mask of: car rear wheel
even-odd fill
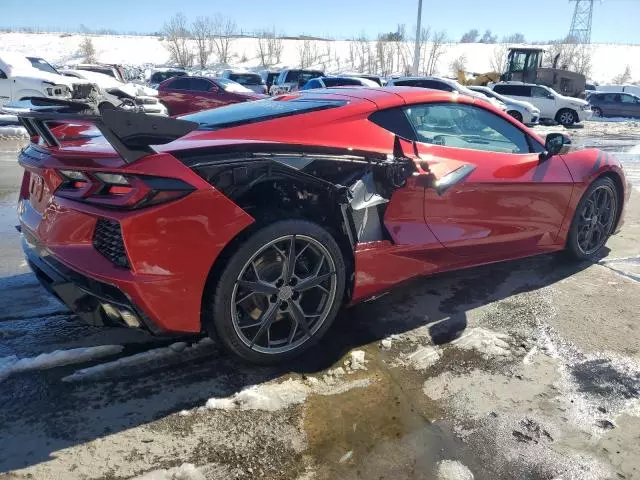
[[[234,253],[222,273],[213,298],[212,324],[218,337],[231,352],[252,363],[263,364],[278,363],[298,355],[316,343],[329,328],[341,306],[345,287],[345,265],[340,248],[331,234],[317,224],[303,220],[284,220],[272,224],[253,233]]]
[[[592,259],[596,258],[598,254],[612,233],[615,226],[619,208],[618,201],[617,188],[610,178],[604,177],[595,181],[587,190],[578,204],[572,223],[567,242],[567,250],[570,255],[579,260]]]
[[[513,110],[511,111],[509,111],[508,114],[518,121],[522,123],[523,119],[523,117],[521,113],[517,111]]]
[[[560,124],[566,127],[578,122],[578,118],[577,114],[573,111],[569,109],[562,109],[557,113],[556,117],[556,121]]]

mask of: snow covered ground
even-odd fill
[[[91,37],[97,53],[97,60],[101,62],[140,65],[149,64],[162,65],[170,61],[165,43],[161,37],[145,36],[102,36],[96,35]],[[83,36],[78,34],[73,35],[54,33],[31,34],[23,33],[2,33],[0,37],[0,51],[4,50],[42,57],[53,63],[60,64],[76,62],[83,60],[78,52]],[[640,80],[640,45],[595,44],[590,47],[592,51],[592,79],[601,83],[611,82],[612,78],[622,73],[628,64],[631,69],[633,79]],[[500,45],[488,44],[453,44],[447,44],[437,66],[438,74],[447,75],[451,73],[451,63],[464,55],[467,70],[475,72],[492,71],[491,61]],[[350,46],[354,42],[342,41],[314,41],[313,48],[318,52],[318,63],[314,66],[323,68],[328,72],[351,70],[349,62]],[[258,41],[254,38],[237,38],[231,44],[233,65],[256,69],[259,65],[257,51]],[[299,64],[299,50],[302,40],[283,40],[283,49],[280,66],[295,66]],[[375,50],[375,42],[371,42],[371,47]],[[407,49],[411,53],[411,45],[407,44]]]

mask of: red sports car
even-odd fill
[[[202,77],[183,76],[170,78],[159,85],[158,90],[158,98],[167,108],[170,115],[181,115],[207,109],[211,109],[236,103],[245,102],[268,97],[267,95],[259,94],[229,79]]]
[[[157,332],[206,332],[219,338],[230,351],[250,362],[270,363],[291,358],[321,339],[342,307],[371,298],[409,278],[565,249],[579,260],[596,258],[610,235],[619,229],[629,189],[620,163],[608,154],[595,149],[567,152],[568,137],[554,133],[543,138],[480,99],[433,90],[397,87],[388,89],[340,88],[304,92],[210,110],[174,119],[113,110],[82,117],[73,103],[34,101],[15,110],[35,140],[18,157],[25,171],[19,204],[20,224],[28,262],[43,284],[89,323],[125,325]]]

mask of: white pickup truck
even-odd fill
[[[90,81],[63,76],[44,60],[36,57],[29,57],[9,52],[0,52],[0,107],[10,102],[29,97],[42,97],[65,100],[76,100],[88,103],[96,103],[99,95],[97,87]]]

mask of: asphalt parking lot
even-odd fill
[[[568,262],[560,255],[547,255],[417,280],[377,300],[343,312],[321,344],[295,363],[275,369],[245,366],[220,351],[215,342],[200,338],[155,338],[139,331],[90,327],[80,323],[40,287],[23,260],[15,229],[15,200],[20,171],[13,159],[20,142],[0,143],[0,479],[125,479],[292,479],[591,480],[640,478],[640,190],[633,192],[622,233],[610,240],[602,260],[594,264]],[[588,123],[584,129],[571,131],[575,146],[598,146],[619,155],[631,180],[640,183],[640,123]]]

